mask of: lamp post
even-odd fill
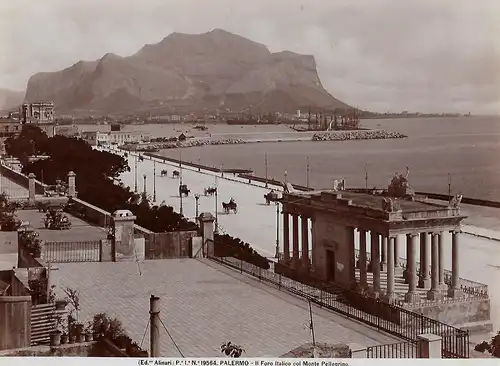
[[[153,202],[156,202],[156,163],[154,159],[153,162]]]
[[[368,187],[368,177],[367,164],[365,164],[365,188],[367,191]]]
[[[285,169],[284,174],[284,183],[287,184],[288,183],[287,180],[287,172]]]
[[[199,209],[199,202],[200,194],[197,193],[194,195],[196,204],[195,209],[195,213],[196,221],[198,221]]]
[[[279,201],[277,201],[275,202],[276,206],[276,239],[275,258],[278,259],[279,259],[279,231],[280,233],[279,224]]]
[[[307,164],[306,162],[306,186],[309,190],[309,176],[310,168],[309,161],[309,157],[307,157],[306,160]]]
[[[143,178],[144,182],[143,191],[144,196],[146,196],[147,192],[146,183],[147,175],[145,174],[143,174]]]
[[[216,186],[215,189],[215,233],[218,233],[218,186]]]
[[[267,151],[265,154],[265,188],[268,188],[268,164]]]
[[[135,159],[135,170],[134,168],[135,179],[134,192],[137,193],[138,191],[138,183],[137,170],[137,166],[138,158],[136,154]]]
[[[449,202],[451,202],[451,173],[448,173],[448,190]]]

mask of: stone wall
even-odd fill
[[[466,325],[473,332],[487,332],[491,329],[490,316],[490,299],[471,299],[469,300],[463,300],[451,303],[447,303],[416,309],[414,311],[425,316],[456,327],[460,327]]]
[[[89,357],[90,352],[92,347],[95,342],[86,342],[82,343],[67,344],[54,347],[46,346],[39,346],[16,349],[11,349],[0,352],[0,356],[7,357]]]
[[[27,189],[29,188],[29,178],[25,175],[5,165],[0,164],[0,174],[13,181],[14,182]],[[35,194],[43,194],[45,190],[46,185],[35,179]]]

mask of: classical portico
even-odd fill
[[[440,301],[444,299],[459,299],[465,296],[460,284],[458,259],[461,222],[466,217],[460,214],[460,197],[456,197],[447,205],[431,203],[424,197],[416,197],[407,184],[406,177],[396,175],[388,190],[369,191],[365,190],[332,190],[301,192],[296,191],[283,193],[284,252],[279,261],[301,271],[311,273],[324,280],[357,290],[391,303],[413,304],[428,301]],[[444,242],[447,235],[451,235],[451,276],[445,278],[444,259]],[[399,256],[406,251],[406,261]]]

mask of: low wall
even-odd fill
[[[3,164],[0,164],[0,174],[2,175],[23,187],[27,189],[29,188],[29,179],[26,175],[19,172]],[[43,194],[47,185],[42,183],[35,179],[35,194]]]
[[[47,346],[38,346],[16,349],[11,349],[0,352],[0,357],[89,357],[92,347],[96,342],[85,342],[83,343],[66,344],[53,347]]]
[[[413,311],[425,316],[439,321],[443,323],[459,327],[466,324],[474,331],[480,332],[483,331],[488,331],[488,329],[474,329],[474,323],[480,324],[488,328],[488,322],[490,322],[490,299],[473,299],[469,300],[458,300],[453,303],[438,304],[433,306],[418,308]]]
[[[40,258],[36,258],[20,243],[18,243],[18,263],[17,267],[20,268],[25,268],[42,267],[46,266],[42,262]]]
[[[98,207],[77,198],[72,198],[72,203],[73,201],[75,207],[75,211],[71,210],[70,211],[71,214],[77,216],[82,216],[87,221],[101,227],[105,227],[110,225],[111,221],[111,213],[108,212]]]
[[[2,296],[0,299],[0,323],[2,324],[0,327],[0,350],[29,347],[31,338],[31,296]]]
[[[145,236],[145,259],[158,259],[181,258],[187,258],[192,257],[192,238],[198,235],[197,231],[182,231],[178,232],[151,233]]]

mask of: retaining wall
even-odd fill
[[[28,176],[13,169],[3,164],[0,164],[0,174],[2,175],[23,187],[27,189],[29,188],[29,180]],[[35,179],[35,194],[43,194],[47,185],[42,183]]]

